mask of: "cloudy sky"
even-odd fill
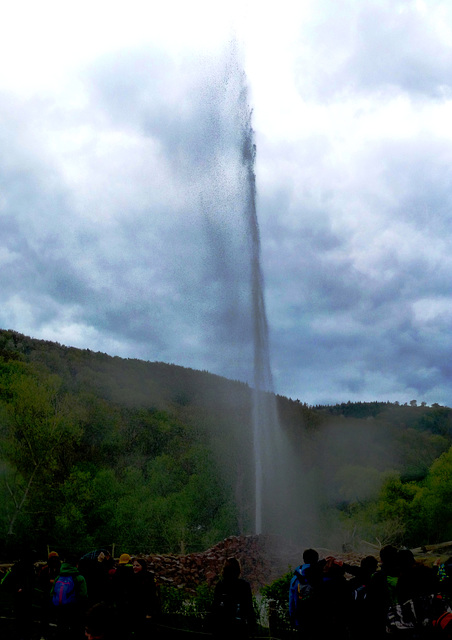
[[[250,243],[244,203],[246,188],[241,156],[243,125],[248,105],[252,108],[256,147],[257,210],[275,392],[312,404],[375,400],[451,404],[452,232],[452,7],[447,0],[282,0],[278,3],[215,1],[17,1],[2,9],[0,28],[0,326],[35,337],[121,356],[174,363],[252,381],[249,269]]]

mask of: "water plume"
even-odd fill
[[[255,170],[256,148],[251,120],[253,111],[248,106],[246,86],[244,86],[241,107],[244,111],[242,159],[245,170],[245,205],[244,212],[250,240],[251,308],[253,329],[253,379],[254,385],[252,414],[255,479],[255,534],[263,533],[264,460],[267,456],[266,447],[271,439],[271,432],[278,428],[277,421],[276,408],[266,392],[273,392],[273,384],[269,353],[268,326],[264,295],[264,283],[261,265],[260,235],[256,207],[256,181]]]
[[[193,256],[191,246],[177,280],[184,283],[191,271],[185,267],[197,260],[203,265],[201,285],[195,294],[191,281],[186,289],[193,301],[198,294],[195,307],[204,330],[202,343],[206,351],[206,364],[216,358],[209,370],[213,372],[218,368],[228,377],[247,381],[251,385],[252,405],[249,409],[251,417],[247,420],[237,398],[231,397],[226,411],[232,416],[231,430],[238,433],[251,423],[251,434],[239,433],[235,441],[234,460],[226,459],[222,443],[218,444],[218,455],[229,484],[233,485],[239,510],[239,529],[241,533],[272,533],[296,536],[306,523],[308,495],[300,467],[300,450],[295,451],[279,421],[270,360],[269,330],[265,301],[265,288],[261,257],[261,243],[257,208],[256,149],[248,84],[237,45],[233,43],[222,59],[210,67],[201,94],[204,115],[197,144],[197,162],[185,165],[192,195],[196,190],[204,238],[197,246]],[[191,153],[179,153],[175,158],[192,158]],[[191,316],[195,327],[197,318]]]
[[[249,242],[250,272],[250,302],[252,321],[253,351],[253,392],[252,415],[255,484],[255,510],[254,527],[257,534],[278,531],[278,523],[284,522],[284,513],[278,513],[278,504],[282,506],[285,502],[281,497],[285,484],[285,439],[278,419],[270,357],[269,332],[264,293],[264,279],[261,264],[261,245],[257,209],[257,195],[255,165],[256,159],[255,135],[252,124],[252,110],[249,104],[247,87],[245,75],[242,71],[242,86],[238,106],[241,117],[242,156],[244,189],[244,214]]]

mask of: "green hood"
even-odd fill
[[[63,562],[61,565],[59,573],[61,575],[79,575],[79,572],[77,568],[69,563]]]

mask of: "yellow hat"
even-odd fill
[[[131,558],[131,557],[129,554],[125,553],[121,555],[119,559],[119,564],[126,564],[130,562]]]

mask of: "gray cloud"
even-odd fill
[[[171,362],[252,381],[249,242],[243,214],[244,198],[240,138],[244,115],[241,61],[228,54],[184,58],[151,46],[110,54],[77,68],[58,93],[24,98],[0,93],[0,114],[10,124],[1,131],[0,324],[28,334],[123,356]],[[305,28],[304,52],[295,65],[301,106],[315,105],[312,122],[297,117],[287,125],[286,136],[258,130],[258,210],[276,392],[312,403],[358,400],[420,400],[450,404],[451,238],[451,138],[435,120],[438,114],[447,122],[450,51],[429,20],[426,28],[413,3],[347,3],[348,10],[340,14],[331,2],[321,2]]]

